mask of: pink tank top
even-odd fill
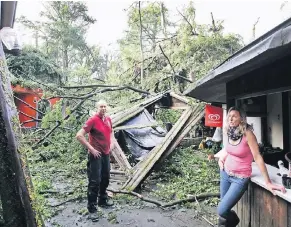
[[[225,170],[227,173],[232,174],[235,176],[240,177],[247,178],[251,176],[252,170],[251,163],[252,165],[253,157],[250,148],[248,144],[245,136],[243,136],[240,143],[237,145],[231,145],[228,141],[227,143],[226,150],[228,154],[224,164]]]

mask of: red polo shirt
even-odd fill
[[[89,132],[89,143],[97,150],[105,154],[109,154],[110,152],[111,135],[112,129],[112,125],[110,117],[104,117],[104,120],[97,114],[86,120],[88,121],[84,124],[83,128],[88,134]]]

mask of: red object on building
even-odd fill
[[[14,98],[15,104],[19,113],[19,119],[21,124],[23,124],[22,127],[26,127],[30,128],[38,126],[36,121],[26,122],[32,120],[32,118],[38,119],[39,117],[39,113],[35,110],[29,107],[27,104],[36,109],[38,109],[37,104],[39,100],[41,100],[43,93],[41,89],[34,89],[24,88],[19,85],[17,85],[12,87],[14,95],[16,98]],[[60,98],[55,98],[50,100],[49,101],[51,106],[53,106],[56,102],[60,100]]]
[[[216,127],[222,127],[223,125],[223,109],[220,107],[218,107],[210,105],[206,105],[205,110],[205,126]]]

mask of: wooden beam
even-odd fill
[[[155,164],[160,158],[167,149],[171,142],[179,132],[185,124],[188,119],[191,115],[192,114],[192,110],[193,109],[189,108],[188,109],[184,111],[182,115],[170,131],[169,131],[161,144],[157,146],[147,154],[147,156],[134,167],[133,170],[135,170],[131,178],[130,177],[127,183],[122,187],[130,191],[132,191],[143,181],[145,177],[152,169],[152,168]]]
[[[113,139],[114,147],[111,151],[111,153],[118,164],[119,164],[120,168],[126,171],[130,170],[132,168],[125,155],[118,143],[116,139],[115,138]]]
[[[163,155],[159,162],[160,163],[162,163],[175,149],[181,142],[183,139],[190,131],[201,119],[204,115],[204,108],[200,107],[202,106],[197,106],[193,111],[192,115],[191,116],[188,120],[185,125],[182,129],[178,134],[175,139],[173,139],[170,145]]]
[[[156,127],[160,125],[157,123],[152,123],[154,124],[142,125],[132,125],[120,126],[113,129],[115,131],[123,130],[134,129],[140,129],[150,127]]]

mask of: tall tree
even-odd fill
[[[6,63],[2,45],[0,43],[0,78],[1,82],[0,91],[0,139],[1,137],[0,146],[0,194],[3,211],[3,217],[5,222],[5,226],[10,227],[32,227],[37,226],[35,215],[35,213],[32,208],[31,199],[32,188],[29,189],[27,180],[29,179],[29,175],[25,171],[27,168],[24,157],[21,157],[20,146],[19,142],[20,136],[20,129],[17,110],[16,110],[12,93],[8,69]]]
[[[88,9],[85,3],[81,2],[65,1],[53,1],[44,3],[45,10],[40,13],[40,15],[43,19],[44,22],[32,22],[23,17],[20,18],[20,22],[29,28],[33,30],[36,38],[36,45],[39,45],[41,38],[45,43],[45,52],[50,55],[63,70],[66,74],[75,67],[78,66],[75,56],[81,53],[85,53],[87,57],[92,59],[97,66],[96,57],[87,44],[85,38],[86,32],[91,24],[95,23],[95,19],[88,15]],[[69,80],[65,77],[65,81]]]

